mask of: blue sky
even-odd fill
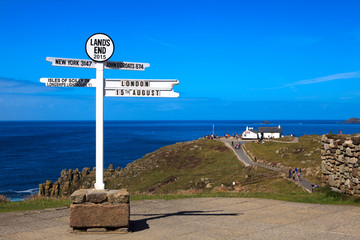
[[[43,77],[95,78],[95,70],[51,66],[45,57],[58,57],[88,59],[84,46],[88,37],[97,32],[107,33],[115,42],[115,51],[111,61],[126,61],[150,63],[150,67],[143,72],[133,71],[105,70],[105,78],[178,79],[180,83],[173,89],[181,94],[179,98],[105,98],[105,120],[199,120],[216,119],[242,120],[257,119],[261,120],[284,119],[346,119],[360,116],[360,1],[241,1],[210,1],[60,1],[31,1],[1,0],[0,5],[1,34],[0,81],[0,120],[95,120],[95,88],[48,88],[38,81]]]

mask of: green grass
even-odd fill
[[[45,199],[31,199],[23,201],[11,202],[6,202],[0,203],[0,212],[9,212],[22,211],[37,210],[49,208],[65,207],[70,206],[70,201],[66,199],[53,199],[49,198],[47,199],[43,198]]]
[[[290,142],[294,140],[295,138],[296,137],[289,136],[285,136],[277,139],[273,139],[276,141],[285,142]]]
[[[203,139],[189,142],[179,143],[173,145],[164,147],[152,153],[148,154],[142,159],[136,161],[128,165],[127,168],[120,172],[114,177],[109,177],[105,180],[107,188],[127,188],[132,193],[152,193],[156,194],[175,193],[180,190],[199,189],[204,189],[207,184],[211,185],[208,190],[214,189],[212,187],[223,185],[228,186],[232,185],[232,181],[241,182],[245,181],[246,174],[245,173],[246,169],[236,157],[231,150],[218,141]],[[261,173],[250,172],[248,174],[250,178],[254,176],[261,175]]]
[[[306,173],[305,168],[312,168],[312,175],[308,176],[307,175],[307,179],[314,182],[319,182],[321,175],[320,169],[321,163],[321,136],[315,135],[308,135],[306,136],[299,137],[299,143],[289,143],[271,142],[265,141],[265,143],[261,144],[250,142],[245,144],[245,146],[258,160],[262,160],[266,162],[270,162],[275,164],[280,163],[284,166],[302,168],[304,177]],[[316,176],[316,171],[318,173]]]

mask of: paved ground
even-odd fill
[[[237,149],[236,149],[232,146],[232,142],[235,144],[233,145],[240,143],[238,144],[242,144],[246,141],[239,140],[225,139],[220,139],[220,141],[224,143],[233,150],[236,155],[237,155],[239,160],[244,163],[245,166],[253,166],[254,164],[254,163],[244,152],[241,148]]]
[[[360,207],[323,205],[295,203],[262,199],[232,198],[200,198],[198,199],[183,199],[166,201],[162,200],[132,201],[131,206],[131,232],[126,234],[75,234],[69,232],[69,209],[47,210],[0,214],[0,239],[15,240],[28,239],[49,239],[53,240],[76,239],[83,240],[102,239],[154,239],[158,240],[169,239],[189,240],[194,239],[281,239],[360,239]]]

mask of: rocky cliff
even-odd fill
[[[61,175],[56,182],[53,183],[51,180],[47,180],[45,183],[39,184],[39,191],[37,195],[47,197],[53,197],[70,196],[75,190],[84,188],[85,189],[92,188],[95,182],[95,175],[96,167],[91,172],[90,168],[84,168],[81,172],[77,169],[73,170],[71,169],[67,170],[67,169],[62,170]],[[117,173],[122,169],[118,168],[114,171],[112,163],[109,168],[104,171],[104,178],[105,180],[115,172]]]

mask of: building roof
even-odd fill
[[[251,127],[249,128],[250,127],[246,127],[246,131],[245,129],[244,133],[247,131],[257,134],[257,131],[255,130]]]
[[[252,129],[250,129],[246,130],[252,132],[256,134],[258,132],[256,130]]]
[[[281,128],[275,127],[259,127],[257,131],[259,133],[282,133],[282,128],[280,127]]]

